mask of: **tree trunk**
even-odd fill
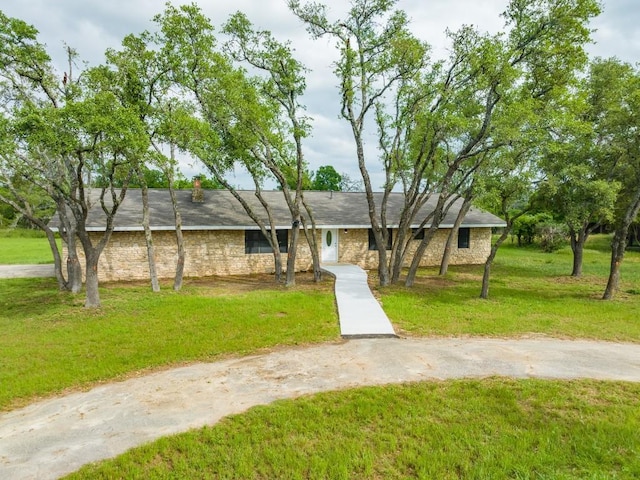
[[[419,269],[421,259],[434,236],[437,230],[437,227],[432,226],[424,233],[424,237],[421,241],[416,251],[409,268],[405,282],[405,286],[410,287],[414,285],[417,273],[418,267]]]
[[[86,221],[89,210],[89,202],[85,196],[81,206],[70,204],[77,228],[77,236],[82,245],[86,261],[86,295],[85,308],[100,308],[100,299],[98,287],[98,265],[100,256],[109,242],[114,229],[114,220],[118,209],[125,197],[130,175],[124,180],[124,186],[117,192],[113,184],[106,188],[102,189],[100,196],[100,205],[106,216],[106,229],[96,244],[94,245],[86,228]],[[108,205],[105,199],[108,191],[113,203]],[[72,235],[68,235],[70,241]],[[75,241],[73,250],[75,251]]]
[[[490,272],[492,264],[497,254],[499,248],[507,238],[511,230],[512,226],[512,222],[507,221],[507,226],[504,230],[502,234],[498,239],[492,247],[489,255],[484,265],[483,279],[482,284],[480,298],[483,299],[487,299],[489,294]]]
[[[282,280],[283,264],[282,260],[282,256],[278,247],[274,251],[274,266],[275,272],[274,274],[276,283],[280,283]]]
[[[59,289],[62,291],[68,290],[68,283],[66,280],[62,271],[62,261],[56,238],[53,232],[48,226],[44,231],[45,231],[54,260],[54,271],[57,281]]]
[[[100,301],[98,275],[98,264],[99,254],[95,251],[89,251],[85,248],[86,262],[86,293],[85,308],[99,308],[101,305]]]
[[[62,199],[57,199],[58,214],[60,222],[59,233],[63,241],[67,247],[67,252],[66,267],[67,273],[66,290],[74,294],[80,293],[82,287],[82,267],[77,255],[77,248],[76,223],[71,221],[67,213],[67,208],[65,203]],[[60,276],[63,276],[61,271]]]
[[[86,279],[86,293],[85,308],[96,308],[101,307],[99,291],[98,268],[99,259],[112,234],[113,229],[111,220],[108,220],[108,226],[99,242],[94,246],[87,231],[84,229],[80,230],[78,236],[83,248],[85,257]]]
[[[71,228],[67,233],[67,248],[68,252],[67,265],[67,270],[68,288],[71,293],[76,294],[80,292],[82,288],[82,267],[77,254],[76,234],[74,228]]]
[[[143,214],[143,218],[142,222],[144,230],[147,252],[151,285],[153,292],[159,292],[160,288],[155,259],[155,250],[153,242],[152,233],[150,227],[150,214],[148,194],[148,190],[147,186],[143,181],[141,192],[142,196]],[[139,172],[139,178],[143,180],[143,175]]]
[[[584,246],[588,237],[588,231],[585,226],[577,232],[571,230],[570,235],[571,247],[573,255],[573,264],[571,276],[574,277],[580,277],[582,274],[583,262]]]
[[[457,238],[457,234],[462,223],[471,206],[471,202],[472,198],[471,195],[466,195],[464,199],[463,203],[457,217],[446,241],[440,266],[439,275],[446,275],[450,259],[450,256],[454,239]]]
[[[280,249],[275,222],[271,208],[267,201],[262,195],[262,191],[257,179],[254,177],[255,190],[254,194],[258,199],[266,212],[270,228],[268,231],[261,222],[256,221],[264,235],[268,240],[273,250],[274,262],[274,275],[276,283],[281,283],[282,279],[283,267],[282,256]]]
[[[433,213],[429,229],[424,232],[424,237],[417,248],[411,263],[405,282],[405,286],[409,287],[413,286],[415,279],[422,257],[434,236],[443,217],[446,213],[444,206],[448,197],[441,193]]]
[[[182,224],[181,215],[179,211],[176,197],[174,189],[170,186],[169,190],[174,211],[175,223],[176,231],[175,229],[177,246],[177,261],[173,287],[174,291],[180,291],[182,287],[183,283],[185,260],[186,253],[185,252],[184,242],[182,230]]]
[[[362,135],[362,125],[351,114],[348,118],[352,127],[354,138],[356,145],[356,151],[359,167],[363,180],[368,207],[368,211],[372,229],[375,240],[378,247],[378,264],[379,286],[387,286],[390,282],[390,271],[387,259],[386,244],[387,239],[383,232],[387,230],[386,225],[381,225],[378,216],[369,173],[366,167]]]
[[[290,287],[295,286],[295,266],[299,233],[300,225],[300,214],[292,221],[291,237],[289,241],[285,286]]]
[[[184,241],[182,231],[182,222],[174,187],[174,165],[176,165],[175,152],[175,146],[172,142],[170,145],[170,157],[171,163],[166,170],[168,181],[169,192],[175,221],[175,228],[177,247],[177,258],[173,289],[176,291],[180,291],[182,287],[183,283],[185,260],[185,255]]]
[[[389,266],[388,265],[386,249],[386,241],[385,237],[381,234],[379,235],[380,239],[380,243],[378,243],[378,238],[374,232],[374,237],[376,237],[377,244],[383,247],[378,247],[379,265],[378,264],[379,285],[384,287],[390,284]]]
[[[406,251],[406,248],[403,248],[403,244],[409,242],[411,238],[411,234],[407,234],[402,228],[398,228],[395,239],[396,247],[391,252],[389,260],[390,268],[390,283],[394,284],[399,281],[402,270],[402,266],[404,258],[402,252]],[[405,238],[409,236],[409,239]]]
[[[602,299],[605,300],[612,300],[618,288],[620,275],[620,266],[623,260],[625,249],[626,237],[620,235],[620,230],[616,229],[612,243],[612,250],[610,267],[610,271],[607,284]]]
[[[314,278],[314,282],[318,282],[322,280],[322,272],[320,264],[320,259],[318,250],[318,246],[316,238],[316,234],[317,230],[313,224],[310,232],[307,228],[306,222],[303,217],[302,221],[303,223],[303,232],[305,236],[311,252],[312,260],[312,266]]]
[[[173,287],[174,291],[180,291],[183,285],[184,273],[185,258],[184,243],[182,238],[182,234],[181,230],[176,230],[176,235],[178,247],[178,256],[176,264],[176,269]]]
[[[495,253],[493,247],[491,252],[484,265],[483,274],[482,284],[480,298],[483,299],[487,299],[489,294],[490,272],[492,263],[495,257]]]
[[[640,186],[634,193],[634,197],[628,207],[622,220],[616,228],[612,245],[612,252],[609,278],[603,296],[603,300],[611,300],[618,288],[620,275],[620,266],[623,260],[626,248],[627,238],[630,226],[640,211]]]
[[[399,281],[408,248],[407,248],[413,237],[410,226],[406,226],[406,222],[401,219],[401,224],[398,229],[395,242],[395,247],[392,251],[390,260],[391,270],[391,283],[395,283]]]
[[[296,102],[289,102],[287,108],[288,114],[293,126],[293,134],[296,147],[296,172],[297,176],[296,181],[295,198],[292,205],[290,195],[286,180],[282,182],[283,178],[280,176],[280,182],[283,188],[283,193],[286,197],[287,204],[292,214],[292,226],[290,243],[288,253],[287,268],[285,286],[295,286],[295,268],[301,221],[301,210],[304,170],[304,158],[302,146],[302,138],[300,125],[296,115],[297,107]],[[274,169],[280,172],[280,169]],[[270,158],[269,163],[272,163]]]
[[[425,191],[416,194],[417,184],[411,187],[408,193],[405,193],[405,204],[400,216],[398,232],[392,249],[390,262],[391,266],[391,282],[395,283],[399,281],[407,256],[410,252],[411,244],[414,239],[414,235],[411,226],[414,222],[416,216],[422,208],[432,196],[432,193]],[[424,231],[424,227],[433,217],[433,212],[421,221],[421,228],[417,229]]]
[[[314,277],[314,282],[319,282],[322,278],[322,272],[320,264],[320,259],[317,238],[317,230],[312,211],[306,203],[302,195],[301,200],[311,223],[311,231],[309,231],[304,216],[301,219],[305,236],[311,252]]]
[[[584,245],[583,243],[576,242],[575,247],[572,244],[573,256],[573,264],[571,276],[574,277],[578,277],[582,276],[583,255]]]

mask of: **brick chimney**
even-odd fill
[[[203,191],[201,187],[201,181],[199,177],[195,177],[194,180],[193,184],[192,197],[192,202],[195,203],[203,203],[204,201],[204,195]]]

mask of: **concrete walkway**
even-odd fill
[[[0,478],[4,480],[31,479],[54,479],[76,470],[84,464],[118,455],[130,448],[164,436],[215,423],[225,416],[243,411],[252,406],[323,391],[361,386],[467,377],[506,376],[517,378],[535,377],[564,379],[587,378],[640,382],[640,345],[598,342],[537,339],[511,340],[485,339],[396,339],[383,338],[362,340],[277,351],[266,354],[178,368],[95,388],[89,391],[43,401],[0,415]]]
[[[335,285],[335,293],[340,325],[341,335],[345,338],[395,337],[395,332],[391,323],[379,303],[373,295],[368,285],[366,272],[358,266],[349,264],[326,264],[321,267],[336,278]]]

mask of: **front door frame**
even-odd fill
[[[338,248],[339,242],[338,229],[333,228],[325,229],[323,228],[321,231],[322,238],[321,257],[321,261],[327,263],[334,263],[338,262]],[[327,240],[330,240],[330,246],[327,241]],[[328,238],[328,233],[330,233],[330,237]]]

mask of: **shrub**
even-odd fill
[[[567,238],[568,234],[566,225],[552,222],[546,222],[537,226],[536,231],[538,237],[539,237],[542,250],[547,253],[552,253],[563,247],[568,243]]]
[[[551,215],[545,212],[546,213],[529,214],[525,214],[515,220],[513,227],[512,234],[516,236],[518,246],[527,245],[531,245],[533,242],[537,232],[538,227],[543,223],[547,223],[552,221]]]

